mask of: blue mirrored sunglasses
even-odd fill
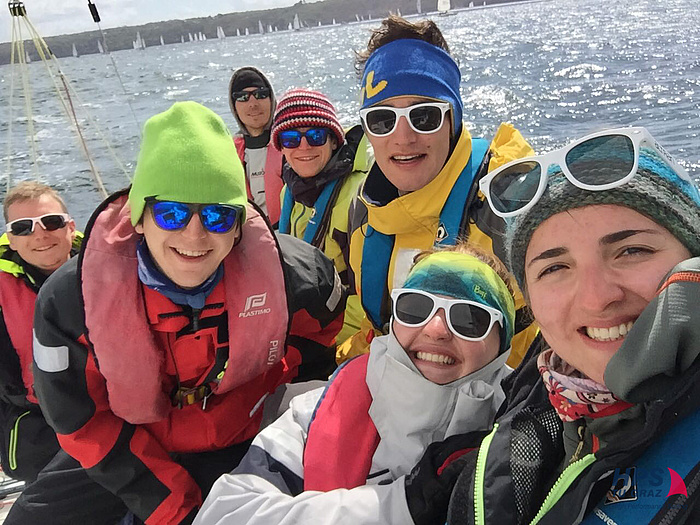
[[[203,227],[209,232],[222,234],[230,231],[241,218],[244,210],[242,206],[235,206],[220,204],[191,204],[172,201],[163,201],[151,200],[147,203],[151,208],[153,217],[157,226],[166,231],[176,231],[186,227],[195,213],[199,215]]]
[[[284,130],[279,133],[279,139],[282,147],[292,149],[300,146],[302,137],[306,137],[307,143],[311,146],[315,147],[325,145],[328,139],[329,133],[329,128],[310,128],[304,132],[297,130]]]

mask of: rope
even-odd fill
[[[25,108],[32,154],[32,168],[38,179],[38,154],[34,128],[29,72],[26,60],[26,53],[22,31],[22,22],[25,23],[37,51],[49,74],[57,96],[63,108],[64,112],[75,128],[79,143],[88,163],[97,187],[103,197],[109,196],[96,165],[89,151],[76,111],[76,107],[82,107],[88,121],[95,129],[116,163],[130,181],[129,172],[119,158],[100,128],[90,116],[80,98],[61,69],[58,61],[27,15],[21,2],[10,3],[10,10],[12,14],[12,32],[11,67],[16,71],[14,64],[18,64],[23,83]],[[11,78],[10,93],[10,121],[8,127],[9,138],[7,149],[7,190],[11,187],[12,130],[13,118],[14,74]],[[110,55],[122,88],[126,92],[113,59]],[[132,115],[138,124],[132,107]],[[104,34],[100,28],[105,46]],[[78,101],[77,106],[72,100]]]

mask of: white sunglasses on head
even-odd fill
[[[643,126],[607,130],[588,135],[562,148],[541,155],[516,159],[493,171],[480,180],[479,187],[486,197],[493,212],[504,219],[529,211],[542,196],[547,186],[549,168],[555,165],[559,167],[566,178],[571,184],[581,189],[591,191],[603,191],[621,186],[631,180],[637,172],[642,144],[654,150],[663,161],[680,178],[690,181],[689,175]]]

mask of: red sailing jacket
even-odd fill
[[[48,422],[56,429],[63,450],[78,460],[94,480],[121,497],[129,508],[147,524],[178,523],[202,503],[202,493],[187,471],[169,457],[172,452],[195,452],[217,450],[252,438],[259,429],[264,397],[299,374],[304,379],[325,376],[332,367],[334,355],[327,350],[342,325],[343,295],[334,285],[335,271],[329,261],[284,235],[278,242],[256,212],[250,207],[241,242],[224,261],[224,277],[207,299],[196,326],[191,315],[158,293],[136,283],[120,269],[130,266],[136,278],[135,254],[125,193],[120,193],[107,200],[93,215],[79,261],[66,264],[42,289],[37,302],[36,338],[34,353],[36,390]],[[214,393],[208,400],[178,408],[170,403],[170,394],[179,382],[185,388],[212,383]],[[283,277],[279,287],[269,288],[276,274]],[[209,376],[225,360],[225,372]],[[286,304],[287,314],[269,315]],[[255,278],[258,271],[267,278]],[[256,293],[246,296],[257,285]]]
[[[309,429],[303,458],[304,472],[304,490],[328,491],[340,488],[349,489],[365,485],[371,466],[373,456],[379,443],[380,437],[369,414],[372,398],[366,382],[366,377],[369,354],[365,354],[350,361],[338,370],[329,383],[317,407]]]
[[[2,305],[2,314],[12,345],[16,351],[19,359],[23,383],[27,391],[27,400],[35,404],[39,402],[35,396],[33,385],[32,360],[32,324],[36,297],[36,293],[21,279],[4,272],[0,272],[0,305]]]
[[[272,144],[268,144],[265,168],[264,183],[267,210],[270,221],[273,225],[278,224],[281,211],[281,191],[284,184],[281,176],[282,172],[282,153],[275,148]],[[234,138],[234,142],[239,158],[245,167],[245,143],[244,138],[239,136]],[[254,200],[251,193],[249,181],[246,174],[246,186],[249,200]]]

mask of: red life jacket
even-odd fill
[[[268,144],[264,178],[264,182],[265,194],[268,217],[273,225],[279,222],[281,210],[281,191],[284,184],[281,176],[282,170],[282,153],[275,148],[272,144]],[[234,143],[239,157],[245,167],[245,142],[243,137],[238,136],[234,138]],[[246,174],[246,186],[249,200],[254,200],[251,191],[247,173]]]
[[[338,370],[327,387],[316,409],[314,417],[310,425],[303,458],[304,474],[304,490],[328,491],[340,488],[349,489],[365,485],[371,467],[372,459],[380,440],[377,430],[369,415],[372,398],[366,382],[367,365],[369,360],[369,354],[365,354],[348,362]]]
[[[0,271],[0,304],[2,308],[2,313],[12,344],[18,355],[22,376],[22,380],[27,391],[27,400],[38,405],[33,388],[33,373],[32,369],[33,357],[33,339],[32,332],[36,293],[21,279],[5,272]]]
[[[82,290],[88,336],[106,383],[111,410],[120,417],[133,424],[152,423],[163,420],[173,408],[168,394],[163,388],[165,352],[150,327],[145,307],[142,286],[138,277],[136,250],[140,237],[131,225],[127,195],[123,195],[107,204],[95,220],[84,250],[81,271]],[[283,359],[289,316],[280,256],[274,236],[263,219],[253,208],[249,207],[240,242],[224,260],[224,275],[225,303],[228,320],[229,344],[228,366],[213,393],[219,395],[233,390],[258,378],[276,383],[262,386],[270,392],[284,381],[276,370],[286,370],[287,366]]]

